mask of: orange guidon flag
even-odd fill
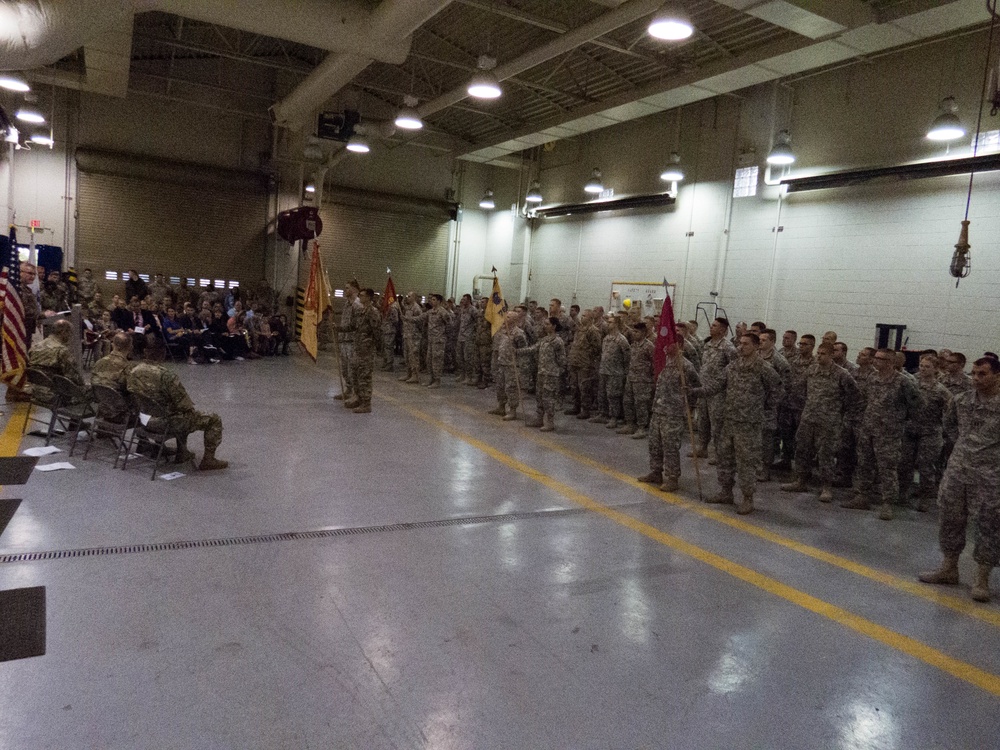
[[[395,302],[397,297],[395,288],[391,276],[389,276],[383,294],[381,304],[381,312],[384,318],[387,314],[389,309]]]
[[[329,284],[321,260],[318,242],[314,241],[310,272],[305,298],[300,342],[310,356],[316,361],[318,350],[318,337],[317,330],[326,310],[332,307],[330,300]]]

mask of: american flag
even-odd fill
[[[24,311],[20,295],[20,262],[15,237],[8,238],[0,236],[0,261],[3,267],[0,273],[0,314],[2,314],[2,357],[0,357],[0,380],[10,387],[20,390],[24,387],[26,378],[25,374],[28,344],[24,321]]]

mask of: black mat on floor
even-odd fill
[[[19,506],[21,499],[0,499],[0,536],[3,532]]]
[[[0,486],[5,485],[21,485],[27,483],[38,460],[38,457],[30,456],[16,456],[14,457],[0,457]]]
[[[44,655],[46,648],[46,607],[45,586],[0,591],[0,662]]]

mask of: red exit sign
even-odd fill
[[[31,219],[29,223],[30,228],[35,229],[39,229],[43,226],[41,220]]]

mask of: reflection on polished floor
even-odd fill
[[[486,414],[492,395],[448,382],[435,392],[377,376],[373,415],[353,415],[341,407],[332,361],[297,358],[180,369],[198,407],[221,414],[228,471],[150,482],[147,464],[117,472],[101,457],[71,459],[77,470],[36,474],[25,487],[4,487],[3,496],[24,498],[0,539],[0,554],[102,548],[84,557],[0,563],[0,588],[47,587],[47,655],[0,664],[0,749],[71,748],[756,748],[993,748],[1000,737],[1000,606],[971,604],[967,587],[936,589],[915,584],[915,572],[937,563],[935,514],[901,513],[892,523],[762,485],[757,513],[746,518],[700,503],[689,465],[673,497],[632,480],[646,470],[645,444],[563,416],[550,437]],[[715,489],[714,470],[703,467],[706,493]],[[20,449],[42,443],[27,436]]]

